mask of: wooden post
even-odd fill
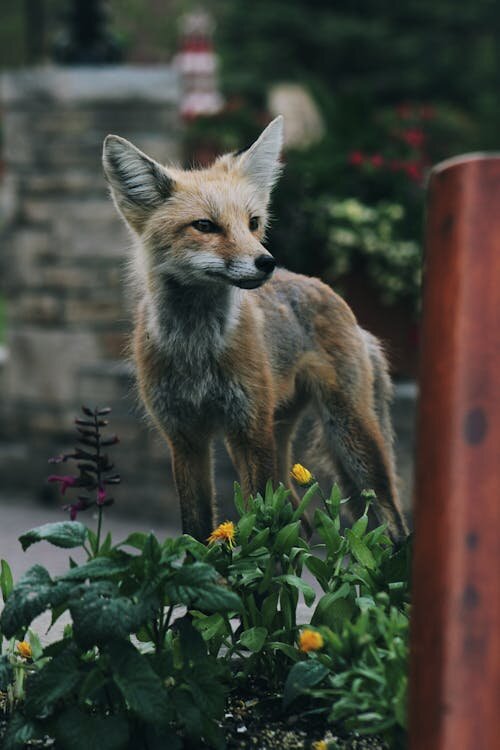
[[[444,162],[434,169],[430,181],[427,222],[417,462],[411,668],[410,673],[410,750],[492,750],[500,747],[500,157],[473,154]]]

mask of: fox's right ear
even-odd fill
[[[162,204],[171,194],[173,187],[173,182],[165,168],[142,152],[127,140],[115,135],[108,135],[104,141],[103,152],[103,166],[106,177],[110,185],[113,198],[118,209],[134,230],[140,232],[151,210]]]

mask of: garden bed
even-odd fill
[[[102,447],[115,445],[118,439],[101,437],[105,410],[86,411],[78,423],[84,446],[56,461],[77,460],[80,474],[49,477],[65,489],[77,487],[78,499],[67,506],[72,519],[35,528],[19,537],[24,549],[41,542],[69,549],[82,549],[88,559],[54,578],[41,565],[32,566],[15,586],[7,562],[1,561],[0,586],[5,605],[0,618],[0,688],[8,720],[2,750],[22,750],[26,747],[50,747],[50,736],[61,750],[151,750],[279,748],[329,749],[376,748],[399,750],[405,746],[408,634],[410,544],[395,549],[381,526],[369,530],[368,515],[374,493],[365,492],[365,511],[350,527],[342,528],[339,514],[344,501],[337,486],[325,497],[307,469],[297,465],[292,474],[305,491],[297,508],[292,507],[287,489],[268,485],[264,494],[244,499],[237,485],[235,489],[236,522],[226,521],[213,530],[207,545],[186,535],[159,541],[153,534],[133,533],[115,545],[104,529],[104,509],[113,502],[107,491],[120,480]],[[55,623],[64,612],[70,617],[59,639],[43,647],[31,624],[46,611]],[[301,534],[304,513],[318,495],[322,506],[316,509],[312,524],[319,543],[311,543]],[[76,519],[78,513],[96,506],[99,520],[96,532]],[[306,604],[307,625],[297,620],[300,599]]]

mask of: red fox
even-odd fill
[[[110,134],[104,141],[103,166],[116,207],[139,241],[131,269],[137,300],[133,348],[141,397],[150,416],[169,443],[184,532],[205,541],[216,524],[212,458],[213,436],[222,431],[246,496],[263,490],[268,479],[287,483],[292,460],[291,441],[299,418],[308,404],[315,407],[323,429],[321,444],[335,460],[342,488],[355,497],[364,489],[373,489],[377,495],[376,512],[387,524],[392,539],[400,540],[406,532],[396,486],[389,407],[391,387],[386,360],[377,339],[359,327],[349,306],[322,281],[277,268],[275,259],[263,245],[271,191],[280,173],[283,119],[277,116],[248,149],[219,157],[210,168],[185,170],[159,164],[123,138]]]

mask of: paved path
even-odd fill
[[[68,514],[59,508],[49,508],[22,499],[11,503],[0,495],[0,558],[6,559],[11,567],[16,581],[30,567],[37,563],[46,567],[52,575],[59,575],[67,569],[70,554],[75,560],[83,560],[85,556],[80,551],[59,549],[45,542],[36,543],[24,553],[18,540],[19,536],[28,530],[49,522],[55,522],[68,519]],[[152,531],[161,539],[179,534],[181,529],[142,518],[122,518],[115,509],[111,507],[103,522],[103,532],[111,531],[114,543],[124,539],[134,531]],[[90,511],[81,514],[80,519],[85,523],[95,527],[95,522]]]

